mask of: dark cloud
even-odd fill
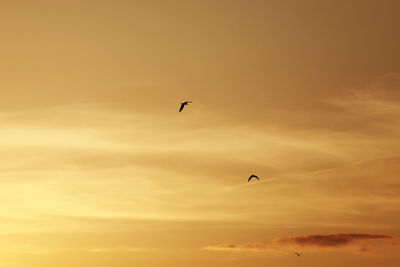
[[[386,247],[388,246],[393,247],[398,245],[394,240],[397,240],[390,236],[381,234],[359,233],[335,233],[337,234],[317,235],[310,235],[287,237],[281,238],[267,243],[251,242],[243,244],[222,244],[205,247],[202,249],[218,251],[227,251],[240,252],[244,251],[275,252],[283,252],[296,247],[332,248],[336,249],[339,248],[346,247],[354,243],[356,246],[358,252],[370,252],[380,247]],[[386,241],[383,243],[378,244],[370,241]]]
[[[312,235],[298,236],[278,239],[277,242],[280,244],[293,244],[303,246],[331,247],[341,247],[346,246],[354,242],[362,240],[377,240],[390,239],[393,237],[386,235],[379,234],[359,233],[336,233],[338,234],[318,235]]]

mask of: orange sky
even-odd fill
[[[115,267],[190,266],[351,267],[398,267],[400,260],[400,66],[399,1],[257,1],[218,0],[192,1],[106,1],[100,0],[42,1],[15,0],[2,3],[0,11],[0,151],[0,265],[10,267]],[[178,114],[179,103],[187,99],[194,102]],[[262,180],[246,183],[251,173],[257,174]],[[293,251],[305,251],[299,259]]]

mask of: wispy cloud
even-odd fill
[[[399,117],[400,113],[400,97],[399,93],[400,81],[400,73],[393,73],[384,75],[364,86],[349,89],[341,95],[326,99],[324,102],[329,106],[331,106],[337,110],[336,114],[331,114],[330,119],[334,121],[335,127],[337,131],[349,131],[358,132],[370,136],[397,136],[400,130],[398,125],[400,121]]]
[[[144,249],[143,248],[135,247],[128,247],[126,248],[91,248],[87,251],[94,253],[106,253],[123,252],[137,252],[144,251]]]
[[[223,251],[232,251],[236,252],[247,251],[254,251],[258,252],[262,251],[266,251],[267,249],[266,245],[262,243],[248,243],[240,245],[234,244],[223,244],[207,246],[202,249],[208,250]]]

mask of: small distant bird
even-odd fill
[[[253,178],[255,178],[259,180],[259,177],[253,174],[248,178],[248,182],[251,182],[249,181]]]
[[[182,103],[181,104],[179,111],[180,113],[184,108],[184,106],[190,104],[188,103],[192,103],[192,101],[186,101]]]
[[[294,252],[299,258],[302,254],[302,251],[301,253],[295,252]]]

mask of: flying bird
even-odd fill
[[[255,178],[259,180],[259,177],[253,174],[248,178],[248,182],[251,182],[249,181],[253,178]]]
[[[299,258],[302,254],[302,251],[301,253],[295,252],[294,252]]]
[[[179,111],[180,112],[184,109],[185,105],[189,105],[187,104],[192,103],[192,101],[186,101],[182,103],[181,104]]]

